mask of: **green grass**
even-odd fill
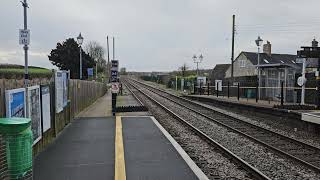
[[[19,78],[23,77],[24,73],[24,69],[18,68],[0,68],[0,77],[9,78]],[[52,71],[48,69],[38,68],[29,68],[29,74],[31,78],[46,77],[51,77],[52,73]]]
[[[46,74],[51,73],[51,70],[46,69],[30,68],[28,69],[30,74],[34,74],[32,73],[39,74]],[[0,69],[0,73],[17,73],[21,74],[20,73],[24,74],[24,69],[18,69],[12,68],[14,69]]]

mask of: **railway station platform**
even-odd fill
[[[100,118],[90,117],[80,118],[71,123],[63,133],[43,152],[38,155],[34,161],[34,180],[61,180],[66,179],[70,180],[105,179],[125,180],[126,179],[134,180],[149,179],[182,179],[186,180],[203,179],[208,179],[205,175],[170,135],[158,122],[154,117],[148,116],[119,116],[115,117],[104,117]]]

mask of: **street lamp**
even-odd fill
[[[81,48],[84,39],[81,34],[81,32],[77,38],[77,41],[79,45],[80,51],[80,66],[79,77],[81,81],[82,78],[82,46]]]
[[[258,68],[257,66],[258,72],[258,82],[259,94],[258,92],[259,96],[259,101],[261,98],[261,77],[260,66],[259,68],[260,64],[260,46],[262,46],[263,41],[260,37],[259,35],[257,40],[255,40],[255,41],[258,48],[258,63],[257,61]]]
[[[193,62],[197,64],[197,77],[199,74],[199,68],[198,70],[199,66],[199,62],[200,64],[202,62],[204,57],[203,56],[202,54],[198,57],[195,55],[191,58],[195,61]]]

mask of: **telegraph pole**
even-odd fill
[[[28,94],[28,85],[29,81],[28,64],[28,52],[29,46],[28,48],[29,41],[27,40],[28,41],[20,42],[20,44],[24,44],[24,48],[23,46],[25,57],[25,68],[24,85],[25,89],[26,107],[26,117],[29,117],[29,111]],[[24,17],[24,29],[22,29],[26,32],[28,31],[27,22],[27,8],[29,8],[27,2],[27,0],[22,1],[24,2],[21,1],[23,7]],[[28,34],[29,37],[26,39],[30,39],[30,34]],[[20,39],[21,37],[21,31],[20,33]]]
[[[107,67],[107,72],[108,76],[111,76],[110,75],[110,66],[111,68],[110,63],[110,57],[109,53],[110,55],[109,48],[109,38],[107,35],[107,56],[108,60]],[[110,80],[110,77],[109,77],[108,82],[109,84]]]
[[[113,36],[113,60],[115,60],[115,38]]]
[[[234,49],[235,33],[235,15],[233,15],[233,19],[232,32],[232,47],[231,62],[231,78],[233,82],[234,74]]]

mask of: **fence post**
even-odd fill
[[[257,82],[256,84],[256,103],[258,103],[258,101],[259,97],[258,99],[259,95],[258,94],[259,92],[258,87],[259,89]]]
[[[208,97],[210,94],[210,83],[208,81],[207,86],[207,91],[208,95],[207,93]]]
[[[281,106],[283,106],[284,102],[284,83],[282,80],[281,85]]]
[[[195,96],[196,94],[196,83],[194,83],[194,92],[193,92]]]
[[[202,95],[202,83],[200,82],[199,94]]]
[[[218,98],[219,96],[219,84],[218,82],[216,86],[218,87],[216,87],[217,91],[216,89],[217,95]]]
[[[230,82],[228,80],[227,89],[227,95],[229,99],[230,97]]]
[[[240,83],[238,83],[237,86],[237,96],[239,102],[240,99]]]

